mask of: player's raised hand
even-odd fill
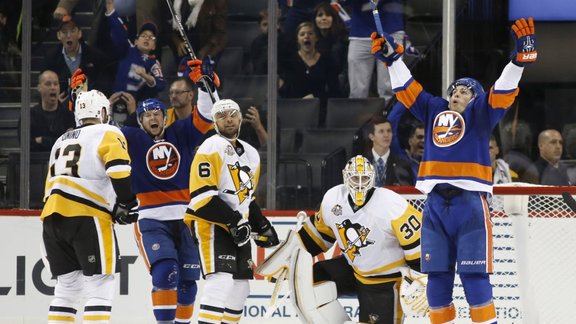
[[[214,70],[215,66],[215,62],[211,58],[210,56],[205,56],[203,60],[195,59],[197,60],[188,60],[187,64],[191,72],[189,74],[190,79],[197,85],[202,86],[201,80],[204,79],[207,81],[211,88],[220,88],[220,81],[218,76]],[[211,89],[212,91],[215,89]]]
[[[516,65],[521,66],[532,63],[537,60],[536,41],[535,30],[532,17],[527,19],[523,18],[516,20],[512,26],[512,33],[516,41],[516,46],[512,54],[512,60]]]
[[[372,45],[371,53],[379,60],[383,62],[388,66],[389,66],[395,61],[399,59],[404,52],[404,47],[394,41],[393,37],[386,33],[381,36],[376,32],[371,33]]]
[[[88,86],[87,83],[87,76],[83,73],[82,69],[78,68],[72,75],[70,79],[70,93],[69,110],[73,112],[73,106],[75,102],[77,95],[81,92],[87,91]]]

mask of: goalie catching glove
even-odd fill
[[[372,47],[371,51],[372,55],[378,59],[386,64],[386,66],[390,66],[392,63],[400,58],[404,52],[404,47],[401,45],[396,43],[392,36],[386,33],[381,36],[376,32],[371,33]]]
[[[403,311],[407,316],[418,317],[423,317],[428,315],[429,307],[426,294],[426,290],[428,281],[428,277],[427,275],[414,270],[405,268],[402,272],[403,276],[400,288],[400,301]]]
[[[210,56],[206,56],[203,60],[196,59],[187,61],[188,68],[190,69],[190,73],[188,74],[191,80],[200,87],[204,91],[209,91],[213,92],[215,89],[220,87],[220,81],[218,76],[214,70],[215,66],[215,61],[212,60]],[[204,88],[204,84],[201,80],[206,80],[208,84],[211,89],[208,90]]]
[[[247,219],[242,217],[238,211],[234,211],[234,215],[233,219],[234,219],[231,223],[227,224],[227,226],[234,242],[238,246],[242,246],[249,242],[250,239],[251,227]]]
[[[511,56],[512,62],[518,66],[524,66],[527,64],[533,63],[537,59],[536,42],[535,30],[533,20],[531,17],[527,20],[523,18],[516,20],[512,28],[513,35],[516,41],[516,46]]]
[[[138,214],[139,203],[138,199],[134,199],[134,200],[127,203],[123,203],[117,202],[114,207],[112,214],[113,219],[115,223],[117,223],[121,225],[125,225],[133,223],[138,220],[139,212]]]

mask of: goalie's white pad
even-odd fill
[[[292,252],[297,249],[304,249],[304,248],[296,231],[290,230],[285,241],[280,244],[273,253],[269,255],[260,265],[256,267],[255,272],[269,279],[272,278],[277,278],[283,269],[288,269]]]
[[[402,308],[406,316],[421,317],[428,316],[429,308],[426,294],[426,290],[428,279],[427,275],[421,273],[411,269],[402,270],[403,274],[402,282],[400,288],[400,300]]]
[[[295,249],[290,258],[289,282],[291,293],[291,301],[299,317],[304,323],[323,324],[344,323],[351,320],[337,299],[337,292],[335,283],[331,281],[324,282],[314,285],[312,272],[313,262],[312,257],[308,252],[303,249]]]

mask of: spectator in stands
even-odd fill
[[[40,95],[40,103],[30,109],[30,150],[33,152],[49,152],[59,136],[76,126],[74,115],[60,100],[60,86],[57,74],[51,70],[46,70],[39,75],[38,84],[38,91]]]
[[[363,155],[370,160],[376,171],[375,185],[378,187],[392,185],[398,185],[409,186],[414,185],[415,181],[409,163],[395,154],[391,153],[390,148],[394,134],[392,132],[392,126],[386,118],[380,115],[375,115],[370,121],[368,125],[368,137],[372,143],[371,149]]]
[[[311,22],[302,22],[297,29],[297,50],[290,54],[290,58],[280,63],[280,96],[284,98],[320,98],[324,105],[328,97],[341,97],[342,95],[339,87],[335,68],[330,60],[328,56],[321,55],[316,48],[318,36]]]
[[[491,135],[490,139],[489,148],[490,157],[493,174],[493,184],[509,183],[518,180],[518,175],[515,171],[511,170],[507,162],[502,159],[498,157],[500,153],[500,149],[497,141],[494,135]]]
[[[139,127],[136,116],[136,112],[137,104],[135,98],[129,92],[119,91],[111,95],[109,99],[112,114],[111,118],[118,127],[126,126],[135,127]]]
[[[321,54],[330,56],[332,60],[337,67],[343,67],[346,65],[347,45],[347,29],[335,10],[329,3],[324,2],[316,6],[314,22],[319,37],[316,47]]]
[[[188,38],[198,59],[202,59],[209,55],[217,62],[219,55],[227,45],[228,41],[227,26],[227,7],[226,0],[199,1],[179,1],[180,5],[178,7],[176,2],[174,9],[179,16]],[[182,39],[177,31],[177,23],[172,19],[172,29],[174,30],[170,42],[170,46],[180,59],[189,55]]]
[[[371,33],[377,30],[372,12],[371,0],[349,0],[342,3],[351,5],[351,27],[349,37],[350,41],[348,51],[348,66],[353,68],[348,68],[348,76],[350,87],[349,98],[364,98],[368,97],[374,69],[376,68],[377,78],[377,88],[378,96],[387,99],[391,99],[393,95],[390,80],[386,66],[378,63],[370,53],[372,43],[370,37]],[[380,15],[382,26],[384,31],[392,36],[398,43],[403,44],[405,36],[404,27],[404,0],[383,0],[378,2],[377,7]]]
[[[315,16],[314,12],[314,8],[318,5],[323,2],[330,2],[326,0],[292,0],[287,12],[283,24],[282,29],[286,34],[288,40],[292,43],[296,37],[298,26],[303,22],[309,21],[313,21]]]
[[[172,82],[169,89],[169,99],[172,106],[167,111],[167,119],[166,126],[170,125],[177,120],[185,119],[191,114],[194,108],[193,100],[195,95],[194,90],[194,86],[190,79],[182,77]]]
[[[250,55],[251,69],[252,73],[261,75],[267,73],[268,55],[268,9],[262,9],[259,13],[258,22],[262,33],[255,37],[251,44]],[[286,37],[279,27],[277,29],[277,45],[278,49],[277,51],[279,56],[287,52]],[[280,18],[281,11],[278,9],[278,18]]]
[[[424,150],[425,129],[423,124],[414,118],[413,118],[411,114],[406,114],[407,110],[401,102],[397,102],[386,116],[392,126],[392,131],[394,135],[391,146],[392,153],[396,154],[405,160],[409,162],[413,175],[414,180],[417,179],[420,163]],[[409,127],[408,134],[404,130],[403,134],[400,129],[401,124]],[[403,135],[404,133],[404,138],[399,138]],[[404,140],[406,136],[408,140]]]
[[[103,53],[99,50],[86,44],[83,40],[83,36],[82,31],[74,20],[69,16],[65,16],[60,24],[56,35],[61,44],[46,56],[44,63],[44,70],[51,70],[57,73],[59,77],[60,84],[66,85],[63,90],[67,89],[71,75],[80,67],[89,80],[88,87],[91,89],[97,89],[109,96],[111,88],[110,84],[112,79],[110,71],[113,62],[111,58]]]
[[[533,163],[538,173],[539,177],[539,183],[543,185],[547,185],[568,186],[572,185],[569,179],[566,166],[559,163],[562,156],[563,148],[563,142],[562,135],[556,130],[552,129],[548,129],[541,132],[538,137],[539,158]]]
[[[154,97],[165,88],[166,84],[162,72],[160,63],[152,53],[156,48],[156,38],[158,34],[158,30],[155,24],[151,23],[145,23],[139,28],[138,33],[133,46],[129,40],[125,29],[115,10],[114,4],[112,0],[106,0],[106,16],[110,25],[110,32],[116,53],[116,56],[119,60],[113,90],[114,92],[123,91],[129,92],[134,95],[137,101]]]

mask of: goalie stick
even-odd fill
[[[572,211],[576,213],[576,201],[569,192],[562,192],[562,198],[563,200],[568,206]]]
[[[194,52],[190,42],[186,34],[182,24],[180,18],[174,9],[173,4],[171,0],[166,0],[167,5],[173,18],[176,23],[179,33],[184,42],[184,44],[192,60],[196,60],[197,58]],[[207,80],[205,78],[201,78],[200,80],[207,91],[213,103],[217,100],[216,99],[213,94]]]

